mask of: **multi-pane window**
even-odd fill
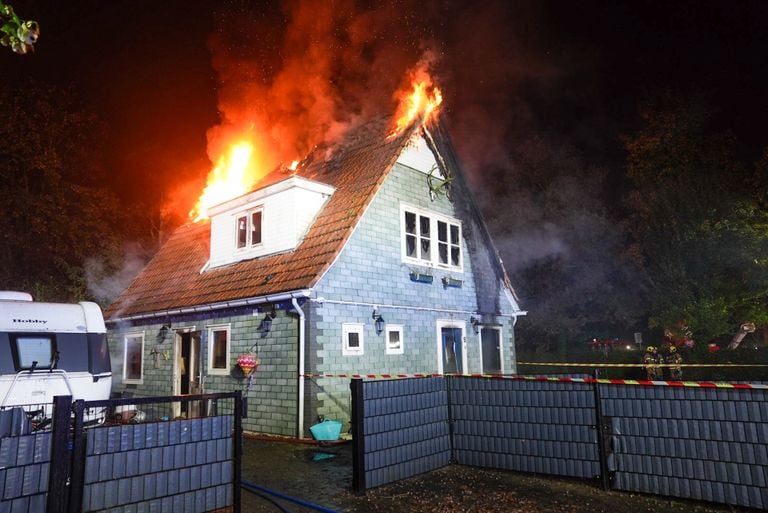
[[[447,217],[432,213],[424,212],[405,206],[402,210],[403,234],[403,257],[405,261],[441,267],[461,271],[462,267],[461,240],[461,226],[458,221]]]
[[[236,218],[236,244],[237,248],[244,248],[248,246],[254,246],[262,243],[262,221],[263,213],[260,208],[245,215],[241,215]]]
[[[359,355],[364,354],[364,344],[363,333],[364,325],[357,323],[344,323],[342,326],[342,354],[346,356]]]
[[[230,331],[229,326],[220,326],[218,327],[209,327],[208,334],[208,373],[225,375],[229,373],[230,347]]]
[[[123,382],[129,384],[139,384],[143,383],[143,362],[144,334],[137,334],[127,335],[124,340],[124,353]]]

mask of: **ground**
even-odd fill
[[[246,439],[242,469],[242,479],[260,486],[335,511],[353,513],[398,513],[402,512],[449,513],[532,513],[537,512],[592,513],[715,513],[750,511],[698,502],[669,500],[664,498],[603,490],[593,482],[453,465],[410,479],[371,490],[360,496],[351,492],[352,470],[351,443],[322,446],[295,442]],[[249,492],[243,491],[243,513],[278,512],[280,508]],[[300,513],[316,510],[277,498],[284,511]]]

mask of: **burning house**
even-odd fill
[[[179,227],[140,274],[106,311],[110,347],[115,365],[115,390],[140,395],[162,395],[240,390],[249,398],[246,431],[304,437],[319,416],[346,421],[350,416],[349,374],[475,373],[515,373],[514,329],[517,318],[524,315],[464,178],[444,127],[422,114],[419,120],[397,126],[388,118],[377,119],[350,130],[336,146],[315,148],[302,161],[271,171],[251,191],[208,209],[208,218]],[[176,415],[195,414],[178,409]]]

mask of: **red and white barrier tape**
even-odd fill
[[[768,390],[768,384],[738,383],[723,383],[704,381],[662,381],[590,378],[553,377],[539,376],[506,375],[488,374],[450,374],[428,373],[393,374],[349,374],[312,373],[303,375],[304,378],[312,379],[319,378],[366,379],[376,380],[381,379],[393,379],[439,377],[451,376],[458,377],[470,377],[490,379],[506,379],[511,380],[577,383],[652,386],[688,387],[697,388],[740,389],[753,389]]]
[[[674,363],[658,364],[648,364],[640,363],[630,364],[608,363],[570,363],[548,362],[517,362],[517,366],[543,366],[566,367],[588,367],[592,368],[603,367],[640,367],[644,368],[648,366],[661,368],[664,367],[768,367],[768,364],[729,364],[725,363],[711,364],[678,364]]]

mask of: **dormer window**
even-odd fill
[[[204,269],[211,269],[247,260],[294,250],[301,242],[324,205],[335,189],[328,185],[298,176],[291,176],[208,209],[211,217],[210,240],[210,262]]]
[[[262,210],[258,209],[249,213],[246,215],[238,216],[236,220],[236,245],[238,249],[258,245],[262,243]]]

